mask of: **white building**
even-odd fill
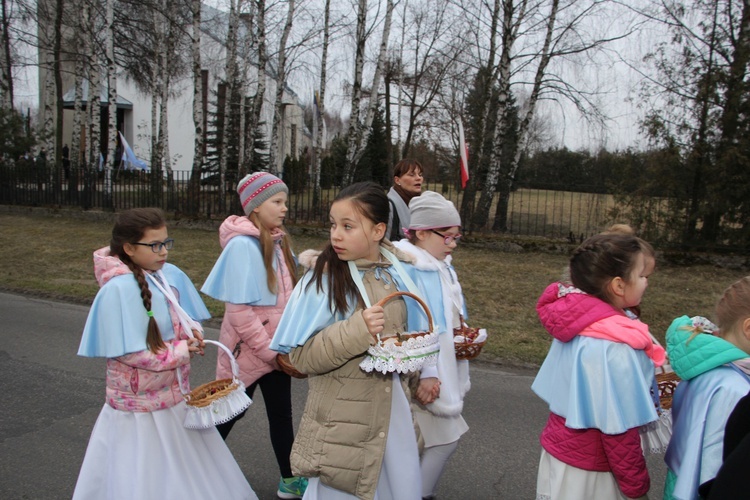
[[[122,69],[118,67],[117,84],[117,127],[138,157],[148,163],[151,151],[151,95],[140,91]],[[195,131],[193,121],[193,89],[192,74],[171,82],[171,96],[168,106],[169,148],[173,170],[192,170]],[[219,26],[217,31],[226,30],[226,14],[204,5],[202,16],[211,22],[204,22],[201,42],[204,83],[203,95],[208,97],[207,108],[212,111],[215,107],[215,94],[225,68],[225,47],[217,40],[223,40],[223,33],[206,35],[211,26]],[[287,156],[297,158],[311,143],[311,135],[303,122],[304,110],[300,107],[296,93],[287,86],[282,98],[282,125],[279,135],[276,159],[276,170],[281,173],[284,160]],[[63,123],[63,144],[71,144],[75,88],[71,62],[63,73],[64,102]],[[276,85],[274,69],[269,65],[266,74],[266,86],[261,114],[261,118],[266,144],[270,146]],[[42,63],[39,72],[39,88],[40,110],[44,110],[45,98],[43,90],[47,71]],[[105,121],[107,116],[106,77],[102,74],[102,85],[99,91],[100,104]],[[248,64],[249,96],[254,95],[257,82],[257,67]],[[89,85],[86,81],[83,86],[83,105],[87,106],[89,98]],[[102,149],[106,151],[107,123],[103,120]],[[40,61],[44,60],[40,51]]]

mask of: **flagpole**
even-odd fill
[[[458,118],[459,140],[459,161],[461,180],[461,186],[464,190],[469,179],[468,156],[468,149],[465,143],[464,130],[461,118]]]

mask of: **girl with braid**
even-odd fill
[[[101,287],[89,312],[78,354],[82,356],[107,358],[106,399],[93,430],[73,495],[73,499],[141,499],[150,498],[253,499],[257,498],[216,429],[193,430],[183,427],[186,408],[182,393],[189,390],[190,359],[194,354],[203,352],[202,329],[198,322],[211,317],[196,290],[184,272],[165,262],[175,240],[169,238],[163,213],[155,208],[130,209],[117,216],[110,245],[94,252],[94,273]]]
[[[553,338],[549,352],[531,388],[549,405],[550,415],[540,438],[543,449],[538,471],[536,499],[610,499],[645,498],[651,485],[642,450],[639,427],[658,419],[651,390],[655,381],[655,368],[665,362],[665,350],[652,342],[647,325],[628,316],[625,311],[639,304],[647,287],[651,267],[648,262],[649,250],[639,238],[631,235],[609,233],[594,236],[583,242],[570,259],[570,283],[553,283],[546,288],[536,306],[541,322]]]

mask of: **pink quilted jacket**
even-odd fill
[[[221,326],[220,341],[234,352],[240,371],[240,378],[247,387],[268,372],[279,369],[276,359],[277,352],[270,350],[269,346],[289,298],[293,289],[292,277],[286,265],[280,243],[274,246],[278,264],[277,268],[278,298],[275,306],[256,306],[225,303],[225,312]],[[261,232],[247,217],[237,216],[230,216],[222,224],[219,231],[221,248],[224,248],[232,238],[242,235],[258,238]],[[217,378],[228,378],[232,376],[230,362],[225,355],[217,358]],[[272,235],[277,244],[284,235],[279,231]],[[265,266],[261,260],[256,266]]]
[[[172,323],[177,338],[170,341],[165,341],[166,349],[156,353],[146,350],[128,354],[115,358],[107,358],[106,387],[106,401],[113,409],[135,412],[148,412],[172,407],[183,400],[176,376],[176,370],[180,368],[185,389],[189,391],[190,358],[186,338],[182,333],[182,326],[170,307]],[[95,275],[100,286],[104,286],[112,277],[133,273],[119,258],[108,255],[110,250],[106,247],[94,252],[94,265]]]
[[[624,433],[615,435],[607,435],[596,429],[571,429],[565,426],[565,419],[551,412],[541,436],[540,441],[545,450],[560,461],[585,470],[603,472],[611,471],[624,495],[630,498],[635,498],[645,495],[650,488],[650,479],[641,447],[640,435],[637,428],[630,429]]]
[[[551,412],[540,438],[540,442],[545,450],[560,461],[585,470],[603,472],[611,471],[616,479],[623,494],[630,498],[636,498],[646,494],[650,487],[650,480],[641,448],[640,437],[637,427],[621,434],[607,435],[596,429],[573,429],[566,427],[564,418]],[[605,319],[624,315],[612,306],[590,295],[579,293],[570,293],[560,296],[558,283],[553,283],[547,287],[537,303],[537,311],[542,324],[552,336],[563,342],[569,341],[595,323],[612,324]]]

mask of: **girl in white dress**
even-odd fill
[[[420,196],[412,199],[409,205],[410,213],[410,223],[406,231],[408,240],[404,239],[394,243],[398,248],[415,257],[415,280],[431,311],[440,334],[440,351],[436,369],[432,375],[423,371],[421,383],[416,395],[419,404],[412,405],[425,445],[421,458],[422,495],[424,499],[434,498],[437,485],[445,467],[457,448],[460,437],[469,429],[462,415],[464,397],[470,386],[468,360],[456,360],[453,329],[461,326],[461,318],[466,316],[463,293],[451,262],[453,253],[461,237],[460,231],[461,221],[460,216],[453,203],[436,192],[426,191]]]
[[[257,498],[216,429],[192,430],[183,426],[187,409],[182,393],[189,390],[190,359],[194,354],[203,352],[201,329],[197,322],[210,317],[198,293],[186,275],[176,267],[165,262],[174,242],[169,238],[163,214],[158,208],[131,209],[118,215],[110,245],[94,252],[95,274],[101,288],[92,305],[85,327],[78,354],[82,356],[107,358],[106,400],[93,430],[79,476],[73,498],[98,500],[115,499],[253,499]],[[180,315],[190,316],[182,319],[194,325],[192,336],[183,329]],[[184,384],[180,387],[177,374],[178,369]]]
[[[400,298],[389,300],[384,306],[373,305],[393,292],[406,289],[404,255],[384,239],[389,211],[387,198],[381,187],[373,183],[358,183],[343,189],[332,204],[330,211],[330,242],[318,257],[313,267],[296,286],[276,331],[270,348],[286,353],[297,370],[310,375],[307,402],[292,450],[291,463],[294,474],[311,478],[303,499],[417,500],[421,498],[417,437],[410,409],[408,378],[418,376],[364,371],[360,366],[370,346],[376,343],[379,333],[407,332],[407,302]],[[415,317],[409,309],[409,323]]]

